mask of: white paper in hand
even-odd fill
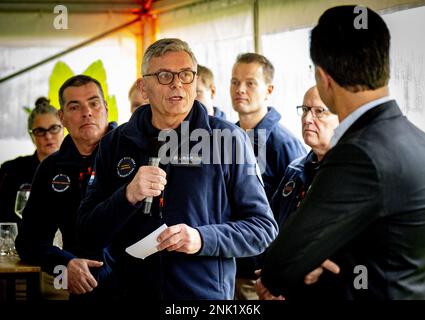
[[[157,239],[160,233],[164,231],[168,225],[164,224],[158,228],[154,231],[142,239],[130,246],[126,248],[126,252],[132,256],[138,258],[144,259],[150,255],[158,251],[157,246],[159,243]]]

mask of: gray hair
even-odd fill
[[[147,48],[143,57],[142,64],[142,74],[146,74],[148,69],[149,64],[152,57],[160,57],[164,55],[168,52],[179,52],[183,51],[189,54],[196,67],[197,65],[197,61],[192,51],[189,46],[185,41],[175,38],[165,38],[157,41],[152,44]]]
[[[35,103],[35,107],[31,112],[28,118],[28,129],[30,132],[33,128],[32,127],[36,116],[46,114],[51,114],[55,116],[55,117],[59,119],[58,111],[54,106],[50,105],[50,100],[44,97],[41,97],[37,99]]]

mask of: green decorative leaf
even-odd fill
[[[99,81],[99,82],[102,86],[102,89],[104,93],[106,99],[107,96],[108,98],[108,91],[107,80],[106,71],[101,60],[97,60],[91,64],[82,74],[87,75]]]
[[[101,60],[95,60],[82,74],[89,76],[99,81],[102,87],[104,93],[105,99],[108,105],[109,114],[108,117],[108,121],[118,121],[118,109],[115,96],[113,95],[109,96],[108,92],[107,79],[106,71],[103,64]],[[63,83],[68,79],[74,75],[73,71],[70,68],[66,63],[59,61],[55,65],[49,80],[49,94],[48,96],[50,100],[52,105],[58,108],[60,107],[59,100],[59,90]]]
[[[63,83],[70,77],[74,76],[73,72],[67,64],[59,60],[55,65],[53,69],[52,73],[49,79],[49,91],[48,96],[50,100],[51,105],[59,109],[60,108],[59,97],[59,90]]]
[[[106,71],[101,60],[97,60],[90,65],[83,73],[84,74],[89,76],[99,81],[102,87],[104,93],[105,99],[108,105],[108,122],[114,121],[118,121],[118,109],[115,96],[113,95],[109,96],[108,91],[107,78]]]

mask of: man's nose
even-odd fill
[[[183,84],[182,83],[178,75],[176,74],[174,74],[173,77],[173,79],[170,85],[172,88],[181,87],[182,87]]]
[[[92,111],[88,104],[83,104],[81,109],[82,111],[83,118],[84,117],[91,117],[92,115]]]
[[[246,91],[246,86],[242,83],[238,85],[236,89],[236,92],[239,93],[245,93]]]
[[[312,110],[310,110],[305,114],[303,116],[303,122],[306,123],[313,123],[313,117],[314,119],[312,112]]]

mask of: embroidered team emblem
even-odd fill
[[[290,195],[293,191],[295,187],[295,181],[291,180],[292,181],[287,182],[284,187],[282,193],[283,197],[286,197]]]
[[[118,162],[117,169],[117,173],[119,177],[123,178],[129,176],[134,170],[136,166],[135,160],[130,157],[124,157]]]
[[[64,174],[59,174],[55,176],[52,181],[52,189],[57,192],[63,192],[67,190],[70,187],[71,181],[69,176]]]

